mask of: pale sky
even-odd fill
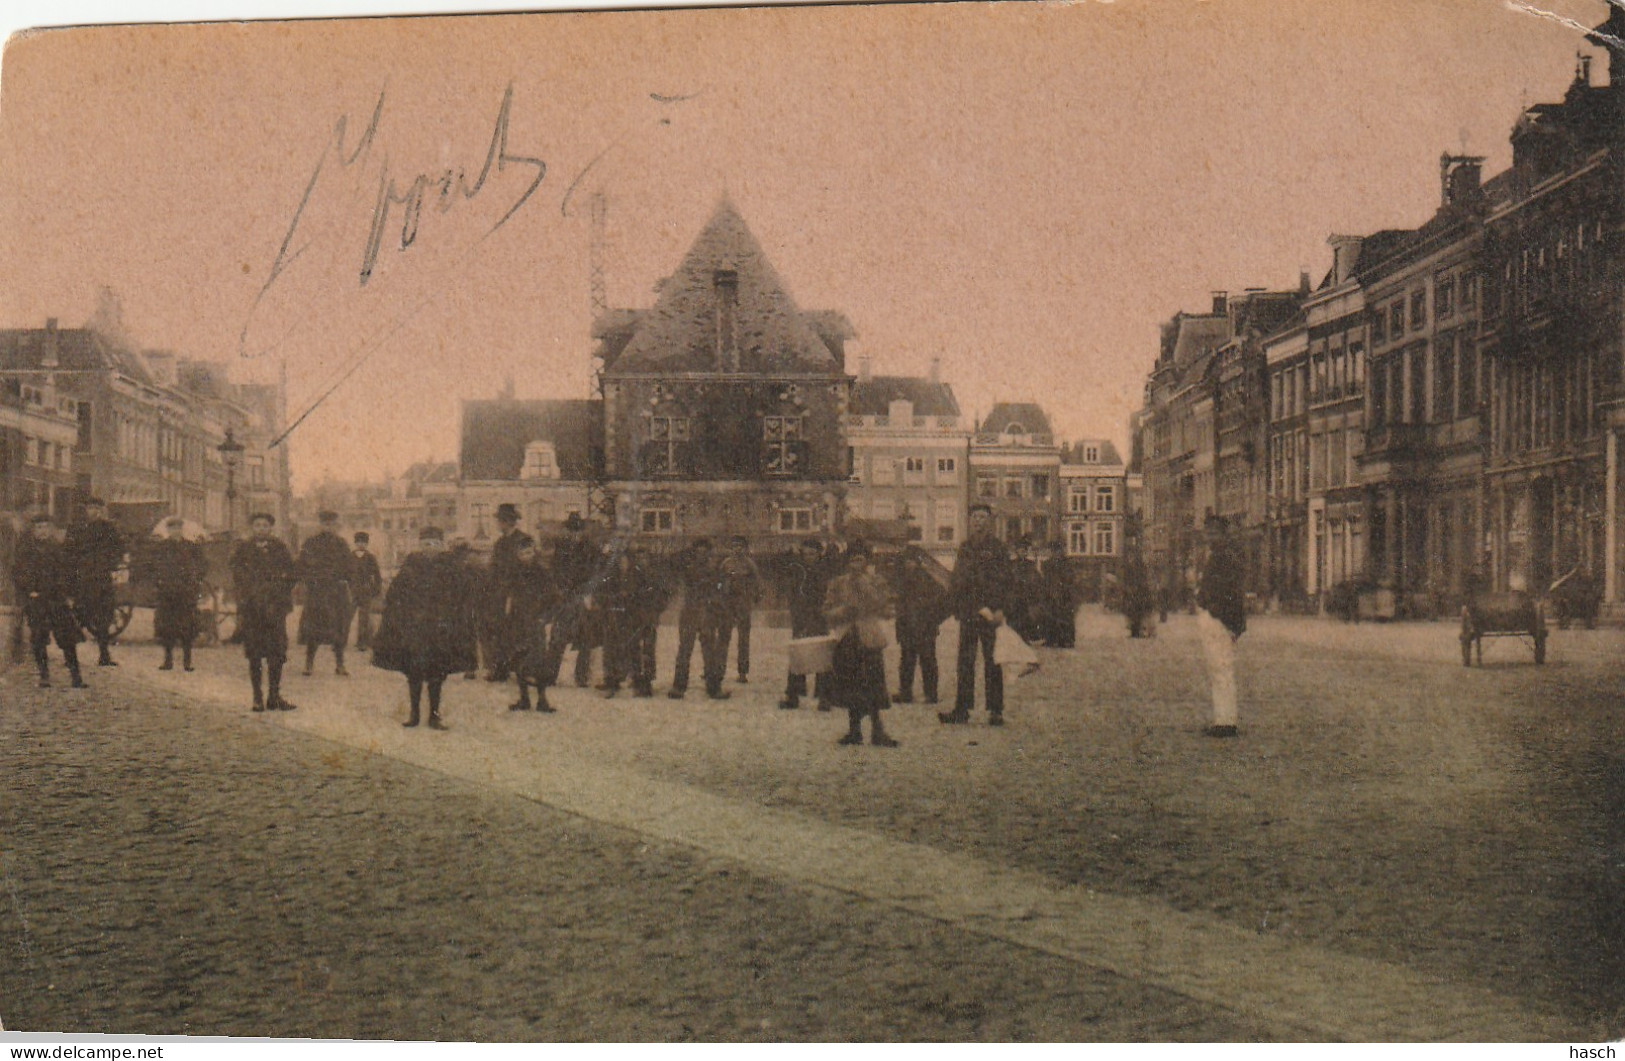
[[[1487,176],[1509,163],[1508,133],[1522,105],[1559,99],[1574,74],[1577,31],[1499,0],[1087,0],[1066,6],[1015,3],[524,15],[54,30],[9,43],[0,79],[0,328],[84,323],[103,285],[121,296],[127,328],[143,346],[236,361],[246,377],[286,362],[294,412],[339,385],[291,438],[296,483],[373,476],[425,457],[455,458],[459,399],[493,396],[510,373],[521,397],[589,395],[588,195],[607,196],[607,284],[611,305],[646,305],[726,191],[803,308],[844,311],[877,373],[924,373],[936,355],[968,414],[1004,398],[1041,401],[1065,437],[1108,437],[1124,445],[1163,320],[1179,309],[1203,310],[1212,290],[1294,286],[1301,266],[1318,281],[1329,261],[1326,236],[1421,224],[1436,204],[1441,151],[1488,155]],[[509,86],[506,163],[471,197],[427,192],[412,246],[400,249],[402,205],[392,205],[369,281],[360,281],[380,183],[461,170],[476,184]],[[1540,6],[1590,26],[1607,17],[1603,0],[1553,0]],[[349,166],[332,147],[335,123],[348,116],[345,152],[354,152],[382,93],[377,131]],[[304,200],[282,269],[275,266]]]

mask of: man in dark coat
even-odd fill
[[[427,687],[429,703],[428,727],[437,730],[448,729],[441,717],[441,694],[446,676],[474,667],[476,648],[472,596],[474,582],[468,565],[444,551],[444,535],[437,527],[426,527],[419,531],[419,550],[409,555],[387,592],[372,658],[372,665],[406,675],[411,713],[403,725],[410,728],[419,725],[423,690]]]
[[[1155,631],[1149,624],[1150,615],[1155,609],[1156,593],[1152,586],[1150,577],[1139,540],[1134,538],[1126,542],[1121,595],[1121,607],[1128,624],[1131,638],[1141,638]]]
[[[1016,542],[1010,553],[1011,594],[1007,619],[1009,625],[1025,639],[1031,641],[1041,638],[1043,611],[1043,587],[1039,568],[1030,539],[1023,537]]]
[[[519,515],[516,505],[504,503],[498,505],[495,518],[500,532],[492,546],[487,577],[489,614],[485,616],[485,639],[490,681],[506,681],[513,668],[519,636],[514,624],[515,596],[519,571],[521,550],[535,547],[534,538],[518,529]]]
[[[900,558],[895,581],[897,600],[895,630],[900,652],[898,691],[892,698],[894,703],[913,703],[914,673],[917,667],[920,674],[924,699],[933,704],[939,701],[939,671],[936,647],[940,625],[950,612],[947,590],[927,568],[925,553],[916,546],[909,546]]]
[[[577,653],[574,668],[574,681],[579,688],[589,686],[594,635],[592,614],[593,596],[601,559],[600,553],[586,534],[587,525],[579,514],[573,512],[564,524],[568,536],[557,545],[553,556],[552,571],[560,602],[552,630],[549,684],[556,684],[566,649],[573,645]]]
[[[272,536],[275,518],[266,512],[250,516],[251,538],[236,545],[230,561],[237,604],[237,632],[248,660],[253,696],[253,711],[292,710],[297,706],[281,697],[281,680],[288,647],[286,620],[292,609],[292,589],[298,578],[295,562],[287,546]],[[261,684],[266,676],[269,680],[268,698]]]
[[[805,539],[798,544],[795,554],[789,558],[784,568],[785,584],[784,588],[789,610],[792,639],[818,636],[828,634],[828,625],[823,609],[828,586],[832,576],[831,564],[826,560],[822,546],[816,539]],[[791,710],[799,708],[800,698],[808,693],[807,674],[790,673],[787,678],[785,694],[778,707]],[[822,702],[826,675],[815,676],[814,694],[820,698],[819,710],[829,710]]]
[[[1076,617],[1078,598],[1072,562],[1065,554],[1065,545],[1058,540],[1050,544],[1047,556],[1038,562],[1037,571],[1041,620],[1037,629],[1037,636],[1050,647],[1071,648],[1075,646]]]
[[[53,638],[63,653],[73,688],[85,688],[77,655],[77,646],[84,638],[74,607],[77,578],[72,557],[57,539],[55,528],[47,515],[33,517],[29,537],[19,544],[12,573],[13,582],[29,628],[33,656],[38,670],[40,687],[49,688],[48,645]]]
[[[352,550],[350,588],[354,606],[356,631],[355,648],[359,651],[370,651],[373,631],[372,605],[382,591],[382,580],[380,568],[377,558],[369,549],[370,537],[366,531],[354,533],[353,540],[354,546]]]
[[[699,643],[707,695],[713,699],[727,699],[731,695],[722,688],[724,666],[719,649],[719,636],[724,623],[721,578],[713,559],[710,539],[701,538],[694,541],[684,556],[677,562],[677,576],[682,587],[683,600],[679,614],[678,648],[673,683],[667,695],[673,699],[682,699],[686,694],[695,642]]]
[[[613,697],[623,683],[629,681],[636,697],[652,696],[654,641],[662,598],[661,588],[642,556],[627,546],[612,551],[608,570],[594,596],[603,645],[606,698]]]
[[[760,571],[749,552],[748,538],[736,536],[730,540],[728,553],[719,564],[720,585],[719,614],[721,624],[718,633],[722,669],[726,671],[729,645],[737,630],[736,674],[738,682],[747,684],[750,665],[752,613],[762,594]]]
[[[334,652],[336,674],[343,676],[347,674],[344,664],[344,650],[351,610],[349,584],[353,568],[349,549],[337,533],[338,515],[330,510],[318,513],[321,530],[303,543],[296,568],[305,587],[305,602],[299,625],[299,640],[306,648],[304,674],[311,675],[318,647],[329,644]]]
[[[78,584],[75,599],[77,616],[98,644],[98,666],[117,666],[110,654],[111,633],[116,603],[114,576],[124,563],[126,543],[117,526],[108,518],[105,504],[100,498],[92,497],[85,501],[85,519],[69,529],[66,550],[76,570]]]
[[[159,670],[173,670],[175,649],[178,645],[182,650],[184,671],[193,671],[192,649],[198,628],[198,600],[207,571],[202,545],[184,538],[184,519],[171,516],[165,523],[166,536],[151,547],[149,561],[157,599],[154,620],[154,635],[164,649],[164,658]]]
[[[541,560],[535,543],[525,543],[520,546],[516,564],[509,576],[511,609],[506,617],[513,641],[512,669],[519,688],[519,699],[508,707],[512,711],[528,711],[532,709],[530,689],[536,689],[536,710],[542,713],[554,713],[546,695],[548,667],[551,661],[548,627],[558,603],[552,576]]]
[[[954,710],[937,715],[943,724],[965,724],[974,705],[976,658],[979,650],[983,663],[985,694],[990,726],[1003,725],[1003,693],[1002,670],[994,661],[995,636],[1011,603],[1013,590],[1008,551],[993,534],[993,518],[990,506],[975,503],[969,510],[970,534],[958,551],[949,592],[950,605],[959,625],[956,696]]]
[[[1206,523],[1207,557],[1202,569],[1197,596],[1199,608],[1198,627],[1212,682],[1213,722],[1206,730],[1207,735],[1217,737],[1237,737],[1237,693],[1235,677],[1235,645],[1246,629],[1245,568],[1243,558],[1229,534],[1228,521],[1219,516],[1210,516]]]

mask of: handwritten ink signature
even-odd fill
[[[534,176],[482,239],[500,229],[531,199],[547,174],[547,164],[540,158],[516,154],[509,151],[509,129],[513,103],[513,86],[507,86],[494,123],[485,158],[477,176],[470,182],[466,171],[448,169],[417,174],[403,186],[391,173],[387,154],[381,163],[377,195],[360,261],[359,285],[365,287],[374,272],[395,207],[401,207],[399,249],[404,252],[416,242],[425,201],[434,192],[437,211],[444,214],[457,204],[475,199],[485,190],[493,175],[504,173],[510,166],[532,167]],[[289,268],[312,246],[316,238],[306,232],[306,221],[323,176],[335,165],[341,171],[369,161],[379,135],[388,89],[380,90],[367,125],[352,146],[349,142],[349,115],[340,116],[321,150],[267,276],[256,295],[239,336],[239,351],[246,354],[248,335],[259,308]]]
[[[465,171],[444,170],[437,175],[421,173],[414,176],[402,192],[390,173],[387,158],[380,176],[378,195],[360,271],[360,285],[365,286],[371,277],[393,206],[400,205],[402,209],[399,249],[404,252],[415,243],[425,196],[432,188],[438,188],[436,199],[438,212],[445,213],[460,201],[472,200],[481,194],[494,169],[499,175],[510,165],[533,166],[536,172],[533,180],[485,235],[489,235],[502,227],[533,195],[544,179],[547,171],[546,163],[538,158],[511,154],[508,150],[508,137],[513,91],[511,83],[507,88],[494,125],[485,160],[477,178],[469,185]]]

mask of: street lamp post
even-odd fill
[[[234,537],[235,502],[237,495],[235,484],[235,472],[241,456],[245,448],[242,444],[236,441],[232,428],[227,427],[224,439],[217,447],[226,470],[227,482],[225,494],[227,506],[228,537]]]

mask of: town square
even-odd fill
[[[1622,754],[1625,366],[1625,7],[1583,0],[1549,11],[1518,4],[1131,0],[1113,3],[738,8],[46,29],[11,38],[0,71],[0,527],[0,1032],[439,1041],[1598,1042],[1625,1034],[1625,760]]]

